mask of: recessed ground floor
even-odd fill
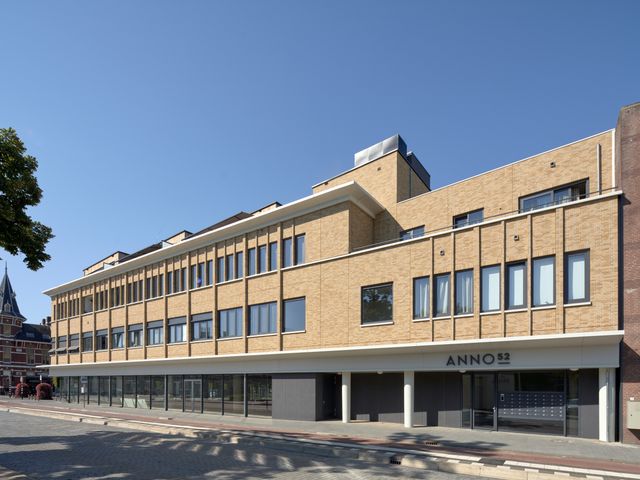
[[[621,332],[596,333],[383,346],[235,355],[219,357],[191,357],[60,365],[50,366],[59,395],[66,401],[128,408],[170,410],[227,415],[255,416],[312,421],[340,419],[344,422],[395,422],[407,427],[424,426],[456,427],[466,429],[534,433],[614,440],[617,414],[616,387]]]

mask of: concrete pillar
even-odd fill
[[[413,427],[414,399],[414,371],[405,371],[404,374],[404,427],[409,428]]]
[[[611,368],[599,368],[599,440],[612,443],[615,439],[615,426],[614,422],[615,414],[615,369]]]
[[[351,414],[350,411],[351,385],[351,372],[342,372],[342,387],[341,391],[342,401],[342,423],[349,423]]]

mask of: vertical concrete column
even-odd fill
[[[404,374],[404,428],[411,428],[413,425],[414,401],[414,371],[405,371]]]
[[[614,422],[615,402],[615,369],[611,368],[599,368],[599,440],[607,442],[614,442],[615,428]]]
[[[350,412],[351,384],[351,372],[342,372],[342,386],[341,390],[342,404],[342,422],[347,424],[350,420]]]

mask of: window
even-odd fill
[[[163,296],[164,294],[164,274],[160,274],[158,277],[158,294],[159,296]]]
[[[424,236],[425,230],[424,224],[423,226],[415,227],[411,229],[405,230],[400,232],[400,239],[404,241],[404,240],[408,240],[414,238],[418,238]]]
[[[85,332],[83,333],[82,342],[82,351],[85,352],[93,351],[93,332]]]
[[[468,314],[473,313],[473,270],[466,270],[464,271],[455,272],[455,314]]]
[[[180,275],[181,271],[179,269],[175,269],[177,270],[174,270],[174,285],[173,289],[174,293],[177,293],[181,291],[180,286]]]
[[[111,329],[111,348],[114,349],[120,348],[124,348],[124,327],[116,327]]]
[[[141,324],[128,325],[128,347],[138,347],[142,346],[142,342],[143,340],[142,336],[143,332],[143,325]]]
[[[533,281],[532,304],[535,307],[555,304],[555,257],[550,256],[539,258],[533,260]]]
[[[252,248],[248,249],[248,262],[247,271],[249,276],[254,275],[255,275],[256,271],[256,250],[255,248]]]
[[[430,307],[429,302],[429,277],[422,277],[413,279],[413,319],[422,319],[429,318],[430,313],[429,310]]]
[[[89,295],[87,296],[82,297],[82,302],[83,308],[82,312],[83,314],[90,313],[93,311],[93,296]]]
[[[73,334],[69,336],[69,343],[68,348],[69,352],[79,351],[79,334]]]
[[[483,222],[483,209],[479,209],[461,215],[455,216],[453,220],[453,224],[454,228],[460,228],[479,223]]]
[[[500,265],[483,267],[481,271],[481,309],[483,312],[496,311],[500,310]]]
[[[157,283],[158,279],[156,275],[154,275],[151,279],[151,296],[152,298],[156,298],[158,296],[158,292]]]
[[[551,190],[548,190],[524,197],[520,199],[520,211],[525,212],[572,201],[588,197],[587,188],[587,181],[584,180],[576,183]]]
[[[234,255],[232,254],[226,256],[226,264],[225,277],[227,281],[233,280],[235,277],[235,272],[234,274],[235,266]]]
[[[225,338],[238,337],[242,336],[243,327],[242,326],[242,307],[229,309],[218,311],[219,332],[218,334],[219,338]]]
[[[290,267],[292,264],[292,237],[283,239],[282,262],[282,268]]]
[[[589,251],[570,253],[566,255],[565,278],[565,303],[588,302],[590,297]]]
[[[276,302],[271,302],[249,306],[249,335],[256,335],[274,333],[276,332],[277,312]]]
[[[58,339],[58,349],[66,351],[67,347],[67,336],[60,336]],[[9,350],[10,352],[10,347]]]
[[[191,334],[192,340],[204,340],[213,338],[212,313],[204,313],[202,314],[191,315]]]
[[[269,245],[269,270],[272,271],[277,269],[278,256],[277,252],[278,248],[277,242],[271,242]]]
[[[204,275],[205,263],[203,262],[199,262],[197,266],[196,277],[196,289],[205,285],[205,279]]]
[[[206,285],[212,285],[213,281],[213,261],[211,260],[207,260],[206,265]]]
[[[295,235],[295,241],[294,264],[296,265],[301,264],[305,262],[305,234]]]
[[[393,283],[366,287],[361,289],[361,324],[367,324],[385,322],[389,322],[393,320]]]
[[[262,273],[266,271],[267,259],[267,249],[266,245],[260,245],[258,248],[258,273]]]
[[[197,265],[191,265],[190,270],[190,289],[194,289],[197,288]]]
[[[241,279],[239,278],[243,278],[244,274],[244,257],[243,252],[237,252],[236,255],[236,278]]]
[[[162,319],[157,321],[149,322],[147,324],[147,345],[156,345],[164,343],[163,328],[163,323]]]
[[[168,343],[178,343],[187,341],[186,334],[186,317],[177,317],[168,320]]]
[[[526,307],[526,262],[521,262],[507,265],[507,283],[506,287],[507,295],[507,309],[522,308]]]
[[[186,290],[187,280],[187,271],[186,267],[185,267],[180,270],[181,277],[180,280],[180,291],[184,291]]]
[[[148,300],[151,296],[151,290],[150,285],[151,287],[151,280],[150,278],[146,278],[145,281],[145,297],[144,295],[145,300]]]
[[[218,257],[217,260],[216,282],[219,283],[223,282],[225,277],[224,274],[224,257]]]
[[[304,297],[295,299],[285,300],[283,306],[283,332],[300,332],[305,330],[306,306],[306,302]]]
[[[446,316],[450,315],[450,273],[435,276],[435,295],[434,300],[435,312],[435,316]]]
[[[174,283],[173,277],[174,273],[173,271],[169,271],[168,273],[167,271],[167,280],[166,285],[167,295],[169,295],[173,293],[173,281]]]
[[[108,349],[108,333],[106,329],[102,330],[100,330],[96,331],[96,338],[95,336],[96,344],[96,350],[104,350]]]

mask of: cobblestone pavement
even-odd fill
[[[267,448],[262,449],[241,447],[208,440],[185,438],[154,433],[134,432],[113,427],[86,424],[0,412],[0,466],[28,475],[31,479],[54,479],[58,480],[85,479],[185,479],[214,478],[222,480],[258,479],[420,479],[439,480],[472,479],[477,477],[455,475],[390,465],[371,464],[348,459],[329,458]]]

